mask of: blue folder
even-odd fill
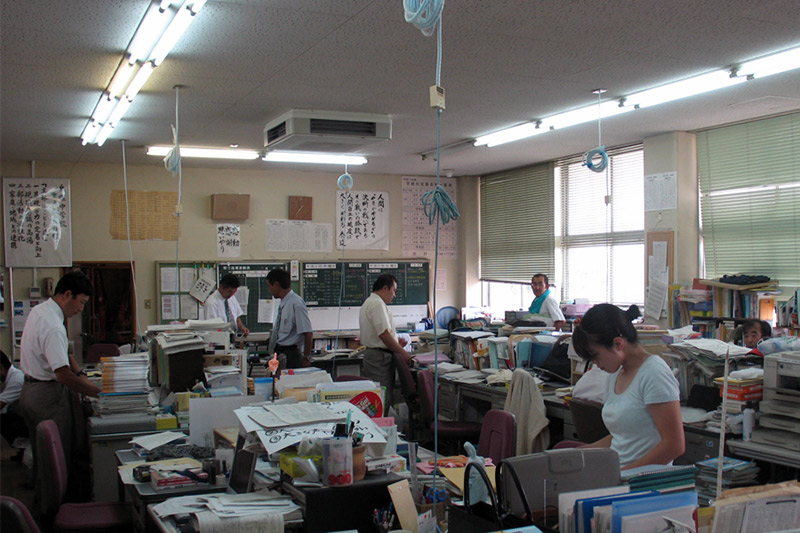
[[[697,506],[698,496],[696,491],[687,491],[653,496],[632,501],[621,501],[612,503],[612,533],[617,533],[621,532],[622,517],[626,516],[661,511],[683,507],[691,505]]]
[[[592,531],[591,522],[594,515],[594,508],[600,506],[606,506],[618,501],[656,496],[660,493],[656,491],[645,491],[644,492],[613,494],[615,495],[602,496],[577,500],[575,503],[574,513],[577,533],[588,533]]]

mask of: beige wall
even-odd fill
[[[373,190],[388,191],[390,196],[390,247],[388,251],[347,251],[345,255],[335,248],[329,254],[267,252],[265,248],[265,218],[287,218],[288,195],[313,196],[313,222],[334,223],[336,180],[341,173],[339,169],[329,172],[306,172],[295,170],[236,170],[184,168],[182,182],[183,214],[181,218],[180,261],[199,260],[218,261],[214,240],[216,224],[210,217],[210,195],[216,193],[251,194],[249,219],[242,222],[242,261],[277,259],[321,260],[354,259],[403,259],[401,240],[402,218],[401,176],[360,174],[356,168],[352,172],[356,190]],[[114,164],[64,164],[36,162],[36,177],[70,178],[71,189],[73,261],[126,261],[129,257],[127,241],[110,239],[110,195],[112,190],[123,189],[122,166]],[[174,261],[176,253],[176,241],[132,241],[132,248],[136,271],[139,322],[142,328],[157,321],[156,306],[155,262]],[[438,268],[447,270],[447,290],[437,292],[437,306],[464,306],[464,279],[458,266],[459,261],[477,262],[476,246],[472,244],[459,252],[459,259],[440,259]],[[177,183],[158,161],[157,165],[128,167],[127,176],[129,190],[177,191]],[[39,284],[44,276],[59,278],[58,269],[38,269],[34,282],[32,269],[15,268],[13,272],[14,299],[27,298],[27,288],[33,283]],[[11,161],[2,163],[2,176],[31,176],[30,163]],[[8,300],[3,316],[10,327],[0,328],[0,347],[10,354],[12,330]],[[477,219],[476,201],[459,190],[458,199],[468,204],[462,212],[462,219]],[[144,309],[144,299],[152,299],[152,309]],[[477,234],[470,232],[467,239],[477,241]],[[6,268],[6,294],[10,285]],[[466,259],[464,249],[468,249],[472,259]]]

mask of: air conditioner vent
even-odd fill
[[[376,122],[333,120],[325,119],[312,119],[310,121],[310,134],[326,134],[349,135],[369,137],[374,137],[376,134]]]
[[[366,145],[391,139],[391,118],[387,115],[360,113],[347,113],[296,109],[283,114],[267,124],[264,129],[264,145],[268,151],[276,149],[281,150],[310,151],[344,153],[356,153],[363,149]]]

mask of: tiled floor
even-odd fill
[[[24,503],[29,510],[33,507],[33,489],[27,485],[28,469],[20,462],[11,461],[11,457],[15,455],[17,450],[11,447],[4,439],[0,438],[0,495],[13,497]]]

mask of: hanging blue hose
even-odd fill
[[[584,154],[584,160],[583,164],[590,170],[597,173],[603,172],[607,167],[609,159],[604,146],[600,146],[592,150],[588,151]],[[600,156],[600,160],[596,162],[594,160],[596,156]]]
[[[342,190],[348,191],[352,188],[353,184],[353,177],[349,173],[345,172],[344,174],[340,175],[337,181],[338,188]]]
[[[455,220],[459,218],[460,214],[456,206],[445,190],[441,185],[437,185],[433,190],[427,192],[422,195],[423,210],[429,221],[430,226],[436,224],[436,216],[438,211],[439,218],[442,224],[445,224],[451,220]]]
[[[439,21],[445,0],[403,0],[403,4],[405,12],[405,18],[406,22],[413,23],[426,36],[432,35]]]

